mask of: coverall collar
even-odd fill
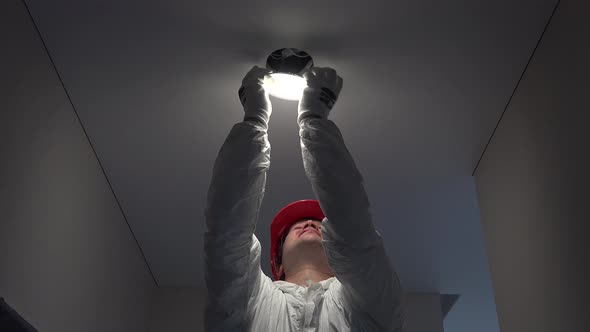
[[[275,281],[274,282],[275,285],[284,292],[289,293],[293,293],[297,291],[297,289],[302,288],[300,287],[306,288],[314,286],[312,285],[319,284],[324,290],[324,291],[328,289],[331,283],[337,278],[333,277],[332,277],[321,281],[317,283],[313,283],[308,286],[303,286],[293,283],[281,280]]]

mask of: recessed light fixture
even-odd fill
[[[265,80],[263,85],[265,90],[271,95],[281,99],[290,100],[299,100],[303,94],[303,90],[308,86],[306,80],[302,75],[302,73],[313,66],[313,61],[310,55],[305,52],[295,48],[282,48],[271,53],[267,59],[266,68],[272,72],[269,78]]]

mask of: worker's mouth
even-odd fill
[[[313,229],[309,228],[301,232],[300,236],[301,236],[305,233],[308,232],[312,232],[318,235],[319,235],[321,234],[317,231]]]

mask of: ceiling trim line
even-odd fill
[[[492,140],[495,133],[498,128],[500,123],[506,112],[521,82],[538,48],[545,33],[546,32],[559,5],[561,0],[558,0],[555,5],[551,14],[542,32],[539,37],[535,46],[515,86],[505,106],[503,111],[498,120],[495,127],[492,132],[488,140],[472,173],[472,176],[474,176],[484,156],[486,151]]]
[[[80,117],[61,76],[51,55],[45,42],[37,25],[25,0],[22,1],[31,20],[48,57],[59,81],[74,112],[94,155],[105,178],[112,194],[127,225],[151,276],[154,283],[159,288],[158,283],[143,251],[128,221],[126,214],[125,214],[118,198],[116,195],[108,176],[100,160]]]

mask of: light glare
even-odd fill
[[[297,101],[301,98],[303,91],[307,86],[306,79],[300,76],[282,73],[272,73],[269,78],[264,80],[263,85],[264,89],[271,95],[281,99]]]

